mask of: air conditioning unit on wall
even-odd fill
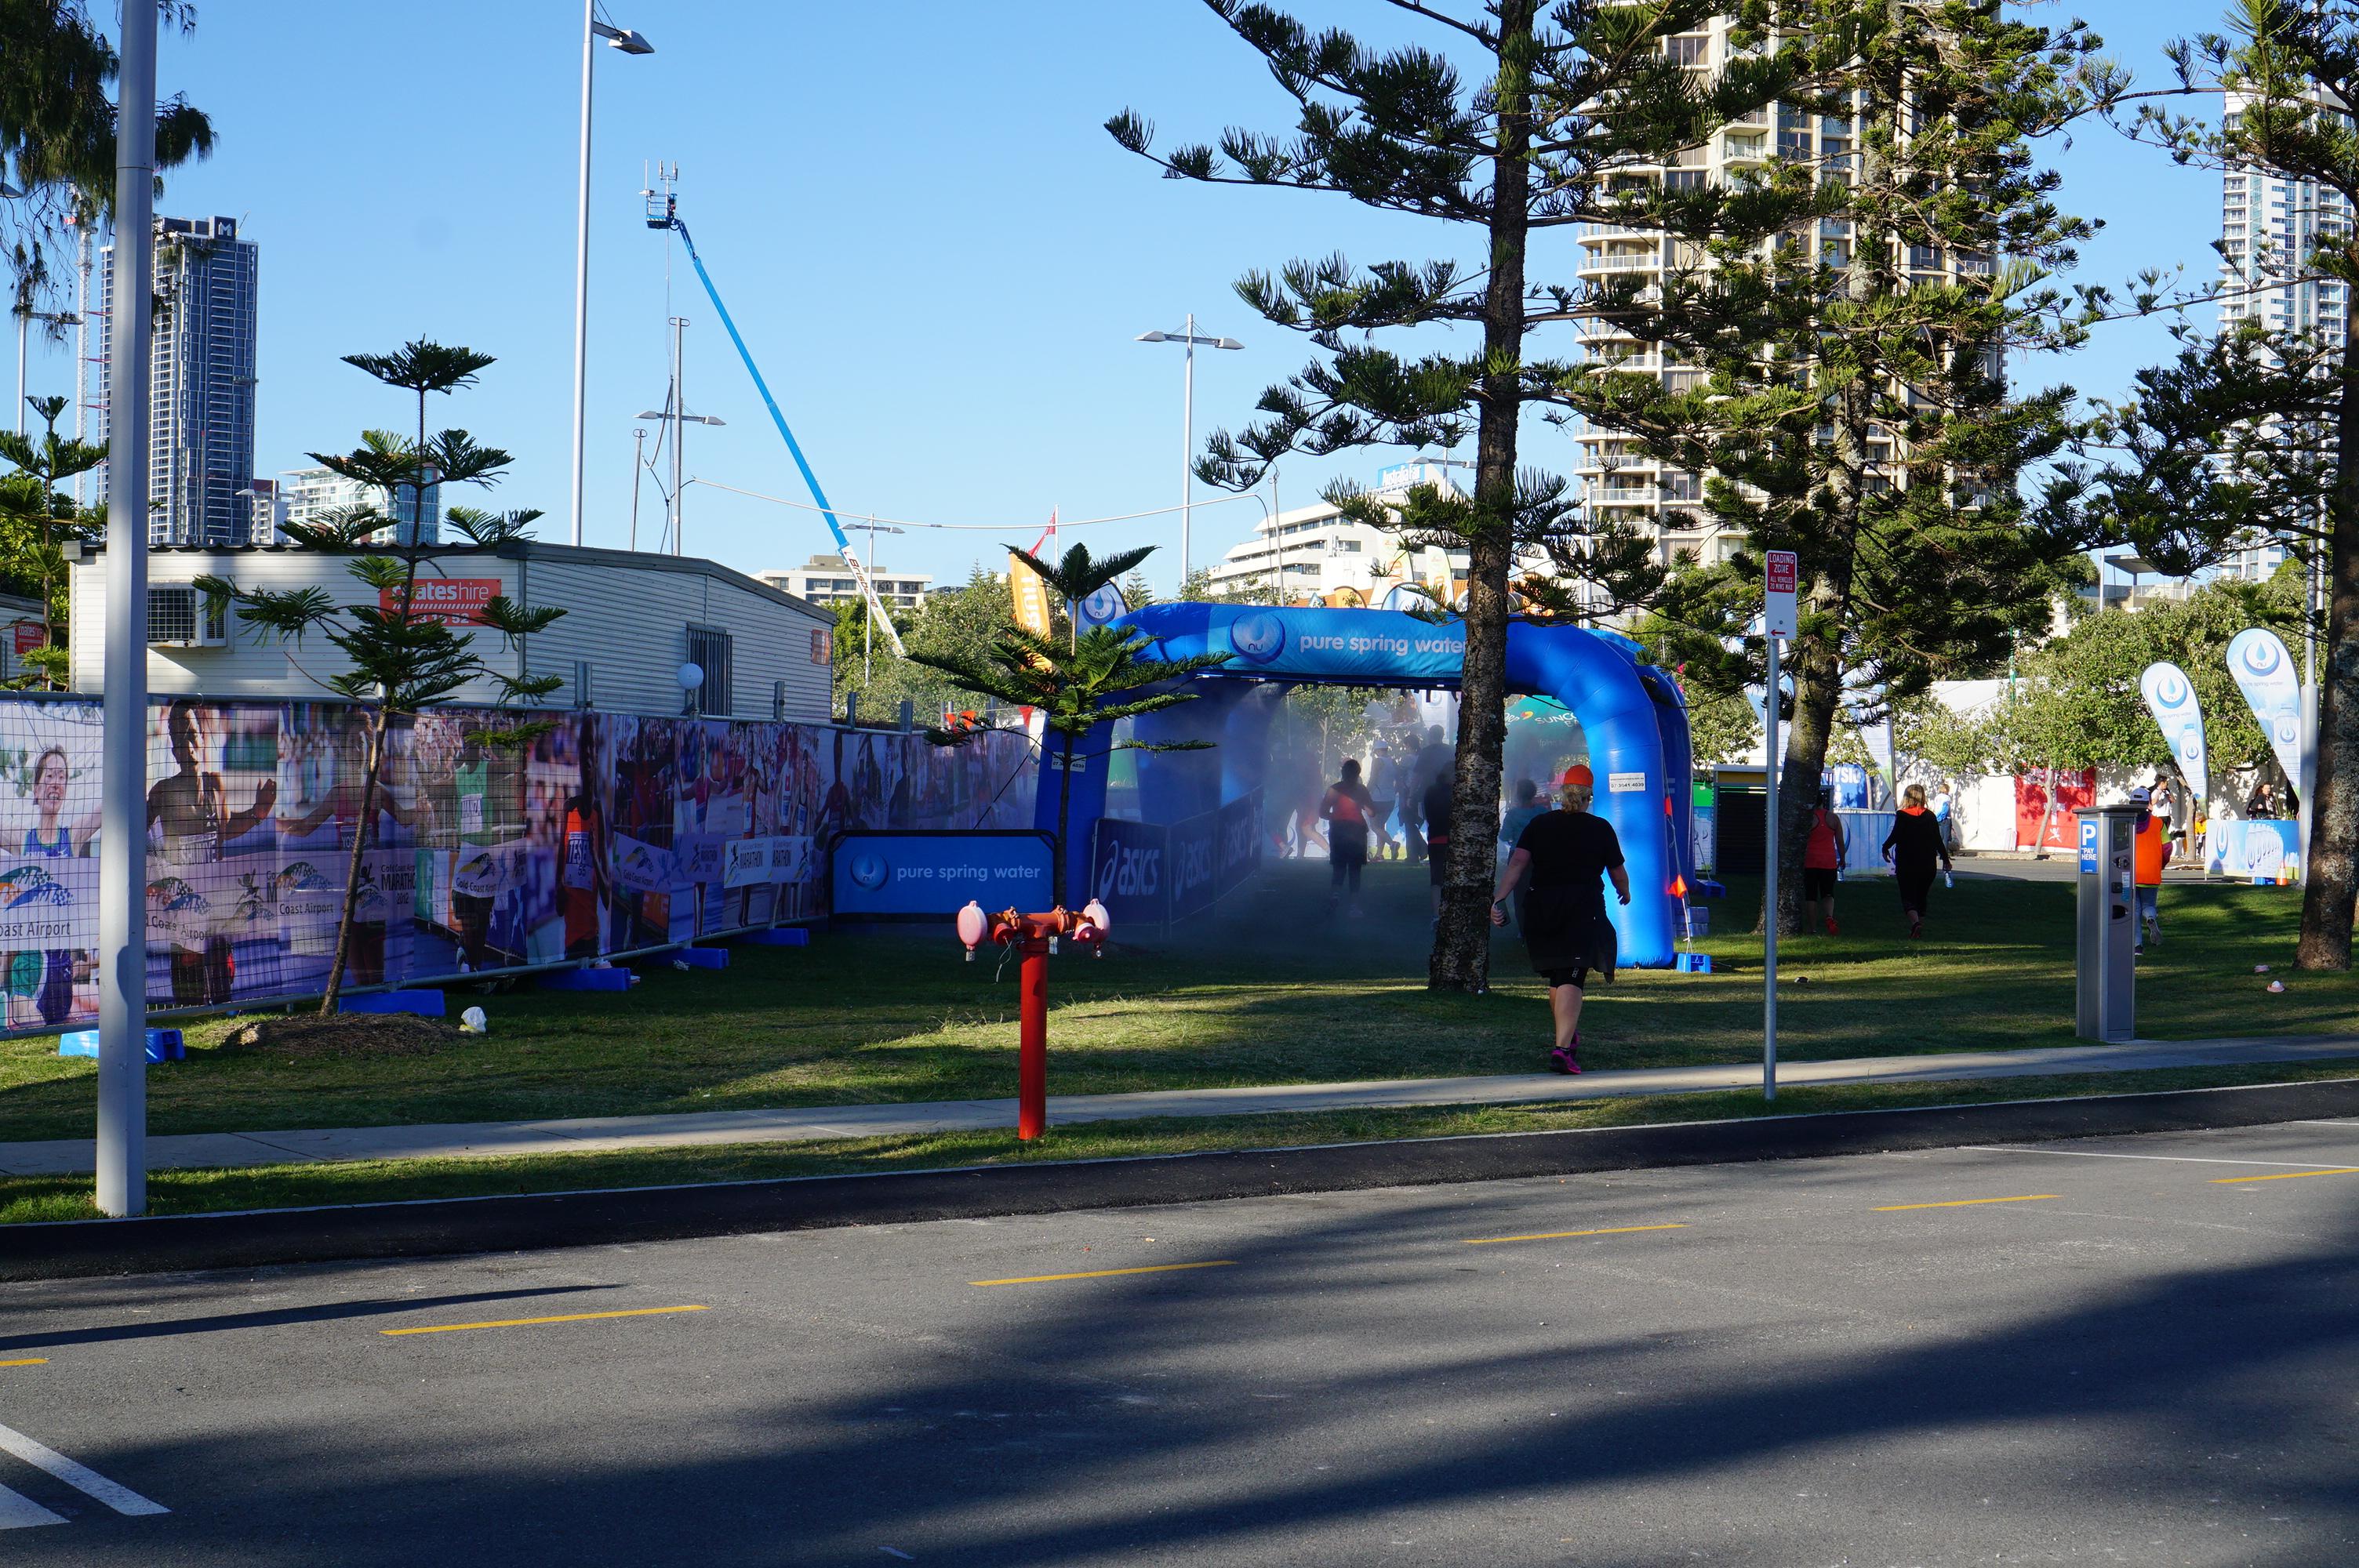
[[[182,648],[218,646],[226,644],[227,605],[209,608],[204,595],[193,583],[153,583],[147,588],[146,640],[150,646]]]

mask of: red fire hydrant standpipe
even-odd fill
[[[1046,1108],[1048,958],[1064,937],[1091,949],[1093,956],[1102,957],[1111,919],[1103,903],[1093,898],[1078,915],[1060,907],[1046,913],[1025,914],[1012,909],[988,914],[973,900],[957,915],[957,934],[972,962],[977,946],[986,940],[1004,947],[1015,947],[1020,956],[1019,997],[1018,1137],[1021,1141],[1038,1139],[1047,1129]]]

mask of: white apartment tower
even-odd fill
[[[1575,467],[1591,512],[1599,518],[1636,524],[1654,535],[1665,561],[1687,551],[1706,564],[1726,558],[1742,541],[1723,535],[1701,508],[1704,477],[1659,464],[1637,452],[1627,436],[1585,425],[1575,434],[1582,452]],[[1633,165],[1621,173],[1658,177],[1669,189],[1723,184],[1734,173],[1780,159],[1814,160],[1825,178],[1848,178],[1857,168],[1856,122],[1774,103],[1720,128],[1708,145],[1680,152],[1666,166]],[[1658,232],[1590,223],[1578,235],[1586,254],[1577,265],[1582,279],[1596,283],[1634,272],[1653,277],[1701,265],[1695,250]],[[1595,321],[1585,323],[1582,344],[1587,357],[1627,372],[1654,373],[1674,392],[1701,384],[1704,372],[1667,361],[1657,346]],[[1727,18],[1715,18],[1694,32],[1664,40],[1669,55],[1703,80],[1712,76],[1732,55]],[[1911,278],[1933,282],[1991,270],[1986,255],[1913,244],[1905,258]],[[1853,237],[1849,222],[1824,219],[1803,241],[1825,265],[1847,264]],[[1888,443],[1870,442],[1870,460],[1889,460]]]
[[[2339,354],[2349,331],[2349,287],[2332,279],[2302,276],[2309,254],[2319,239],[2348,235],[2354,219],[2350,204],[2342,195],[2308,179],[2287,178],[2261,168],[2244,168],[2223,173],[2220,251],[2222,255],[2220,327],[2223,333],[2248,320],[2276,332],[2314,333],[2323,347]],[[2270,577],[2288,557],[2282,541],[2256,538],[2237,552],[2224,568],[2225,575],[2257,581]],[[2233,126],[2240,105],[2233,94],[2225,103],[2223,120]]]
[[[1412,546],[1394,533],[1347,518],[1332,503],[1323,501],[1262,518],[1252,537],[1230,548],[1206,573],[1213,591],[1276,604],[1395,608],[1398,603],[1456,605],[1463,596],[1469,567],[1467,552],[1430,545]],[[1414,485],[1430,484],[1446,492],[1461,492],[1472,487],[1451,479],[1450,469],[1470,467],[1453,460],[1419,458],[1380,470],[1374,491],[1380,500],[1402,499]],[[1402,596],[1398,590],[1413,583],[1431,597]],[[1538,562],[1526,562],[1518,569],[1538,569]]]
[[[235,219],[156,219],[152,278],[156,302],[149,367],[152,416],[145,441],[151,503],[150,539],[158,545],[227,546],[249,543],[255,528],[254,469],[257,248],[239,236]],[[103,298],[112,298],[113,245],[103,251]],[[99,358],[107,362],[112,323],[103,317]],[[102,382],[102,410],[113,402]]]

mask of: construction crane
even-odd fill
[[[744,339],[729,313],[677,210],[677,194],[668,189],[660,192],[650,189],[645,191],[647,225],[652,229],[677,232],[698,278],[724,327],[765,406],[859,586],[872,624],[881,625],[896,655],[907,657],[906,650],[873,583],[867,563],[861,560],[834,509],[827,499]]]

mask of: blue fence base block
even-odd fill
[[[1698,879],[1690,884],[1690,899],[1712,900],[1723,899],[1727,896],[1725,885],[1719,881],[1707,879]]]
[[[637,979],[627,969],[618,967],[605,968],[579,968],[547,973],[537,978],[538,988],[543,989],[582,991],[626,991]]]
[[[181,1030],[175,1028],[151,1028],[146,1031],[146,1058],[151,1064],[185,1059],[186,1052]],[[100,1034],[97,1030],[67,1033],[61,1036],[59,1051],[60,1056],[97,1058],[100,1054]]]
[[[720,969],[728,966],[727,949],[712,948],[683,947],[674,951],[670,956],[676,965],[690,968]]]
[[[740,939],[751,945],[779,946],[809,946],[810,938],[809,929],[802,927],[775,927],[759,929],[745,934]]]
[[[1712,955],[1701,953],[1682,953],[1677,956],[1677,973],[1712,973]]]
[[[380,1014],[402,1013],[424,1017],[441,1017],[447,1014],[447,997],[442,990],[429,989],[392,990],[340,999],[339,1011],[346,1013]]]

